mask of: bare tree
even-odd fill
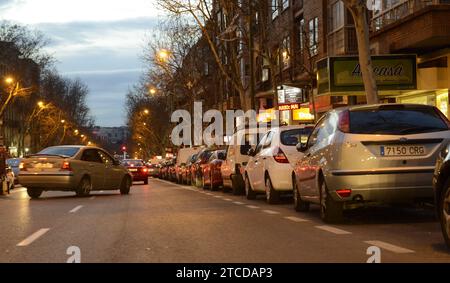
[[[352,15],[354,20],[358,44],[359,60],[368,104],[375,104],[379,103],[378,90],[375,75],[373,70],[371,54],[370,50],[369,27],[367,15],[367,0],[343,0],[346,7]]]

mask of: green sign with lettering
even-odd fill
[[[361,68],[359,62],[359,58],[355,56],[351,57],[330,57],[318,62],[317,66],[318,74],[318,94],[337,92],[364,92],[364,87]],[[417,73],[416,55],[387,55],[385,56],[373,56],[372,59],[373,68],[379,90],[412,90],[417,89]]]

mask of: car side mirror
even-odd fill
[[[248,151],[248,155],[252,157],[255,156],[256,151],[255,150],[254,148],[250,148]]]
[[[296,148],[298,152],[302,152],[302,153],[307,151],[308,149],[307,143],[298,143],[296,147]]]

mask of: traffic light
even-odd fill
[[[127,151],[127,147],[126,146],[122,146],[122,151],[125,152]]]

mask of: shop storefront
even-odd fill
[[[303,124],[310,123],[314,121],[314,115],[311,114],[311,109],[309,103],[304,103],[304,101],[308,101],[308,97],[307,90],[301,88],[285,85],[281,85],[283,86],[278,87],[278,110],[280,114],[280,122],[288,125],[299,124]]]
[[[448,68],[446,64],[441,64],[440,68],[432,68],[420,62],[415,55],[388,55],[384,56],[373,56],[373,60],[374,70],[379,91],[380,100],[384,103],[410,103],[431,105],[439,108],[444,114],[449,115],[449,95]],[[316,92],[316,112],[322,113],[336,107],[352,104],[361,104],[365,103],[365,92],[358,57],[330,57],[320,61],[317,64],[317,71],[318,86]]]

